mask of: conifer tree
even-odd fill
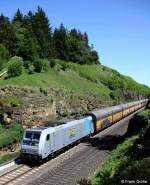
[[[38,7],[38,9],[34,16],[33,14],[32,23],[32,28],[37,40],[40,47],[40,53],[39,51],[40,57],[45,58],[49,57],[51,53],[51,41],[52,27],[51,29],[49,21],[45,13],[42,8]]]
[[[2,13],[0,16],[0,43],[4,45],[9,51],[10,55],[14,56],[16,54],[17,40],[15,33],[15,31],[12,25],[7,17],[5,17]]]
[[[33,61],[34,59],[39,57],[38,54],[38,48],[39,48],[37,40],[35,34],[33,32],[32,25],[32,21],[33,15],[31,11],[29,11],[27,15],[25,15],[23,19],[23,23],[21,25],[20,23],[20,28],[15,28],[17,29],[16,32],[20,32],[17,34],[19,41],[19,46],[17,51],[17,55],[23,57],[24,60],[29,60]]]
[[[89,41],[88,36],[86,32],[82,33],[79,29],[74,28],[69,31],[65,28],[62,23],[59,28],[55,28],[54,32],[52,34],[52,28],[50,25],[48,18],[42,8],[38,7],[37,11],[33,14],[30,10],[27,15],[23,16],[23,15],[19,9],[16,12],[11,23],[8,18],[2,15],[0,17],[0,42],[9,52],[10,56],[17,55],[23,57],[24,60],[29,60],[33,61],[38,58],[57,58],[82,64],[86,64],[99,63],[98,54],[93,48],[89,46]]]
[[[61,59],[66,60],[68,61],[69,57],[68,59],[68,44],[67,40],[68,36],[67,33],[67,29],[63,26],[65,25],[61,24],[58,30],[57,27],[54,31],[53,40],[54,38],[55,47],[57,55],[57,57]]]
[[[18,9],[13,18],[12,23],[17,22],[23,22],[23,15],[19,9]]]

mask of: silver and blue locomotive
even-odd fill
[[[72,144],[79,140],[80,140],[85,137],[95,134],[100,131],[114,123],[118,121],[132,113],[140,109],[145,107],[148,101],[148,99],[138,101],[134,102],[120,105],[92,111],[85,116],[84,118],[76,120],[63,122],[64,123],[60,123],[57,125],[41,126],[34,127],[29,129],[26,129],[21,145],[21,152],[23,157],[26,158],[30,158],[30,157],[38,159],[44,159],[67,146]]]

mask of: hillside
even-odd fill
[[[124,102],[135,100],[139,98],[145,97],[149,92],[149,88],[143,85],[140,85],[130,78],[122,75],[116,71],[100,64],[86,65],[82,65],[64,61],[60,60],[49,60],[50,64],[47,70],[40,73],[34,72],[31,74],[29,74],[29,69],[24,68],[22,74],[16,77],[11,77],[4,79],[0,79],[0,92],[1,96],[0,100],[1,108],[1,112],[9,112],[6,114],[13,114],[7,117],[14,118],[11,120],[22,122],[26,122],[26,118],[34,124],[37,120],[40,122],[51,120],[51,117],[54,118],[75,116],[83,114],[93,109],[101,107],[106,106],[117,104]],[[52,61],[54,65],[51,65]]]
[[[24,69],[23,74],[20,76],[6,79],[0,81],[0,86],[9,85],[13,85],[21,87],[27,86],[47,89],[50,88],[65,89],[73,91],[82,93],[89,92],[99,95],[102,99],[107,100],[113,99],[119,101],[133,100],[135,98],[140,98],[140,96],[146,96],[149,92],[150,89],[145,85],[139,84],[129,77],[121,75],[120,73],[110,68],[104,66],[100,64],[86,65],[82,65],[64,61],[60,60],[53,60],[55,63],[53,67],[49,66],[47,72],[28,74],[28,69]],[[51,63],[51,60],[48,62]]]
[[[149,88],[143,85],[140,85],[130,78],[120,74],[116,71],[100,64],[84,65],[77,64],[60,60],[46,60],[49,64],[46,71],[42,70],[41,72],[30,71],[30,68],[23,67],[23,70],[20,76],[12,77],[8,76],[0,80],[0,133],[1,137],[0,142],[0,155],[1,153],[0,163],[11,159],[18,155],[19,146],[18,143],[22,137],[23,130],[22,127],[29,127],[61,119],[68,118],[78,117],[96,108],[100,108],[134,100],[144,97],[149,93]],[[7,71],[7,68],[3,69]],[[11,151],[16,151],[15,153]],[[13,124],[18,123],[20,124]]]
[[[100,64],[100,59],[96,50],[94,50],[94,46],[90,45],[88,35],[86,32],[81,32],[78,28],[73,28],[69,30],[62,24],[57,28],[52,29],[52,25],[43,9],[39,7],[35,12],[30,11],[25,15],[18,9],[11,20],[2,14],[0,16],[0,77],[3,72],[7,71],[8,74],[3,76],[0,80],[0,122],[20,122],[25,123],[30,122],[34,124],[38,122],[44,122],[56,118],[58,119],[64,117],[77,116],[85,113],[92,109],[128,101],[130,101],[144,97],[148,94],[150,89],[143,85],[137,83],[129,77],[124,76],[114,70]]]

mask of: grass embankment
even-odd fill
[[[21,151],[17,151],[17,152],[10,153],[0,156],[0,165],[4,163],[12,160],[17,158],[18,156],[19,158],[20,152]]]
[[[102,97],[109,98],[109,95],[110,91],[104,84],[100,83],[95,83],[90,80],[86,78],[85,78],[78,73],[80,72],[73,69],[73,66],[79,66],[71,63],[70,63],[69,67],[64,71],[60,69],[61,70],[59,70],[55,68],[49,68],[47,72],[30,74],[30,75],[25,72],[27,71],[24,71],[22,75],[18,77],[11,78],[6,80],[1,80],[0,82],[0,86],[5,85],[13,85],[23,87],[27,87],[27,86],[39,88],[46,88],[44,89],[50,88],[65,89],[81,93],[90,92],[92,93],[101,95]],[[96,65],[94,66],[93,64],[93,69],[97,67]]]
[[[126,183],[135,184],[140,182],[140,183],[144,184],[144,183],[149,182],[150,174],[150,145],[149,147],[150,141],[150,110],[146,110],[133,119],[131,123],[136,121],[137,124],[142,124],[139,128],[141,127],[140,131],[138,130],[133,129],[132,137],[131,134],[132,131],[130,131],[128,136],[129,136],[123,143],[118,145],[116,149],[112,151],[108,158],[103,162],[101,169],[90,181],[83,180],[80,184],[85,185],[114,185]]]
[[[53,67],[49,67],[46,72],[38,73],[28,74],[28,70],[24,69],[22,75],[18,77],[15,77],[3,80],[0,80],[0,86],[9,85],[13,85],[22,87],[31,86],[29,87],[43,88],[47,89],[49,88],[66,89],[77,92],[82,93],[90,92],[99,95],[101,99],[108,100],[117,100],[124,99],[124,95],[120,96],[121,92],[127,91],[128,92],[132,92],[132,94],[138,94],[139,92],[142,94],[148,94],[149,88],[143,85],[137,83],[130,78],[122,75],[116,71],[100,64],[87,65],[83,65],[57,60],[52,61],[55,63]]]
[[[22,137],[23,133],[23,129],[21,125],[19,124],[13,124],[8,126],[0,125],[0,164],[4,163],[13,159],[14,159],[19,156],[20,152],[19,150],[18,152],[18,148],[16,149],[14,150],[16,151],[10,151],[15,149],[11,147],[13,147],[12,145],[19,143]]]
[[[0,125],[0,148],[8,147],[9,145],[20,142],[21,139],[23,134],[23,129],[21,125],[19,124],[13,124],[9,126],[4,126]]]

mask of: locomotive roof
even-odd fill
[[[66,119],[62,121],[60,121],[48,122],[43,125],[30,128],[29,129],[29,130],[40,131],[47,129],[51,127],[55,127],[66,124],[67,123],[73,121],[75,121],[75,119]],[[79,120],[79,118],[77,119],[76,117],[76,120]],[[84,117],[80,118],[81,119]]]
[[[34,131],[41,131],[47,129],[47,127],[41,126],[37,126],[35,127],[27,128],[27,131],[31,131],[29,130]]]
[[[65,122],[57,122],[51,123],[52,122],[48,123],[47,123],[43,125],[34,127],[27,129],[28,130],[41,131],[51,127],[54,127],[59,126],[65,124]]]

